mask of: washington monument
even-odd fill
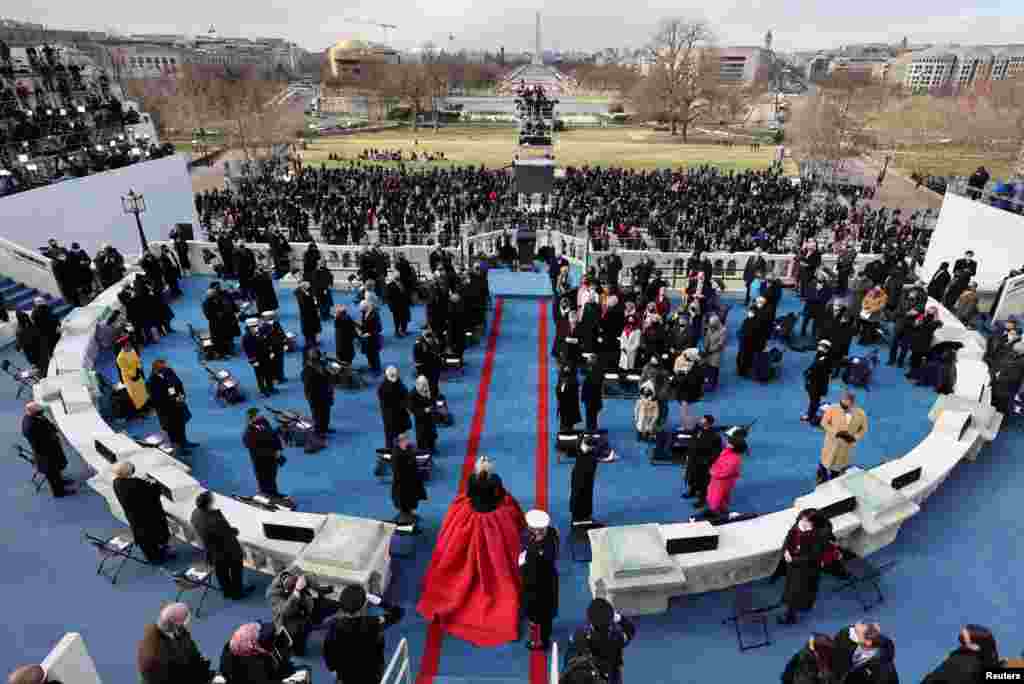
[[[541,38],[541,12],[537,11],[536,15],[535,42],[535,48],[533,58],[533,64],[538,65],[543,64],[543,56]]]

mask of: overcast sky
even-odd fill
[[[222,36],[270,36],[287,38],[310,50],[322,50],[340,38],[353,36],[382,41],[382,29],[346,21],[361,18],[399,26],[391,35],[395,47],[410,48],[429,41],[459,49],[494,49],[503,45],[509,51],[532,50],[535,11],[543,12],[544,49],[594,49],[608,47],[640,47],[646,42],[658,20],[671,15],[705,19],[713,25],[721,45],[761,45],[766,30],[773,29],[776,49],[791,50],[826,48],[854,42],[896,42],[907,36],[911,43],[997,43],[1024,42],[1024,1],[984,0],[976,5],[948,0],[866,0],[830,2],[819,0],[737,0],[687,5],[665,0],[649,0],[646,5],[606,0],[566,0],[520,3],[503,0],[356,0],[349,2],[266,0],[179,0],[156,2],[57,0],[25,0],[7,6],[11,18],[65,28],[114,29],[128,33],[204,33],[212,23]]]

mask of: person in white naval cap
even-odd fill
[[[526,647],[532,650],[546,650],[550,645],[553,620],[558,611],[558,579],[557,560],[559,553],[558,531],[550,526],[550,517],[546,512],[534,509],[526,514],[527,529],[519,559],[522,582],[522,604],[531,628]]]
[[[245,323],[246,331],[242,339],[242,347],[247,359],[254,369],[259,389],[264,396],[269,396],[277,391],[273,387],[274,374],[271,361],[271,355],[268,337],[260,334],[260,318],[248,318]]]

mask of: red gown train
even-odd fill
[[[424,579],[423,591],[416,609],[428,621],[438,619],[447,633],[482,647],[497,646],[517,639],[520,609],[520,577],[518,562],[525,517],[517,501],[506,492],[495,509],[489,512],[479,512],[474,507],[468,495],[460,494],[448,510]]]

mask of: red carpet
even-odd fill
[[[538,367],[537,390],[538,394],[537,413],[537,442],[535,468],[535,508],[548,511],[548,463],[549,457],[548,394],[550,382],[549,378],[547,332],[550,301],[545,297],[538,302]],[[532,651],[530,655],[529,676],[530,684],[546,684],[548,676],[548,662],[547,653],[543,651]]]
[[[486,413],[486,405],[494,364],[497,340],[500,333],[503,305],[503,298],[497,298],[493,315],[484,358],[468,443],[459,486],[459,498],[464,493],[466,480],[472,472],[478,451]],[[415,684],[431,684],[437,674],[444,632],[440,623],[435,619],[429,626]]]

